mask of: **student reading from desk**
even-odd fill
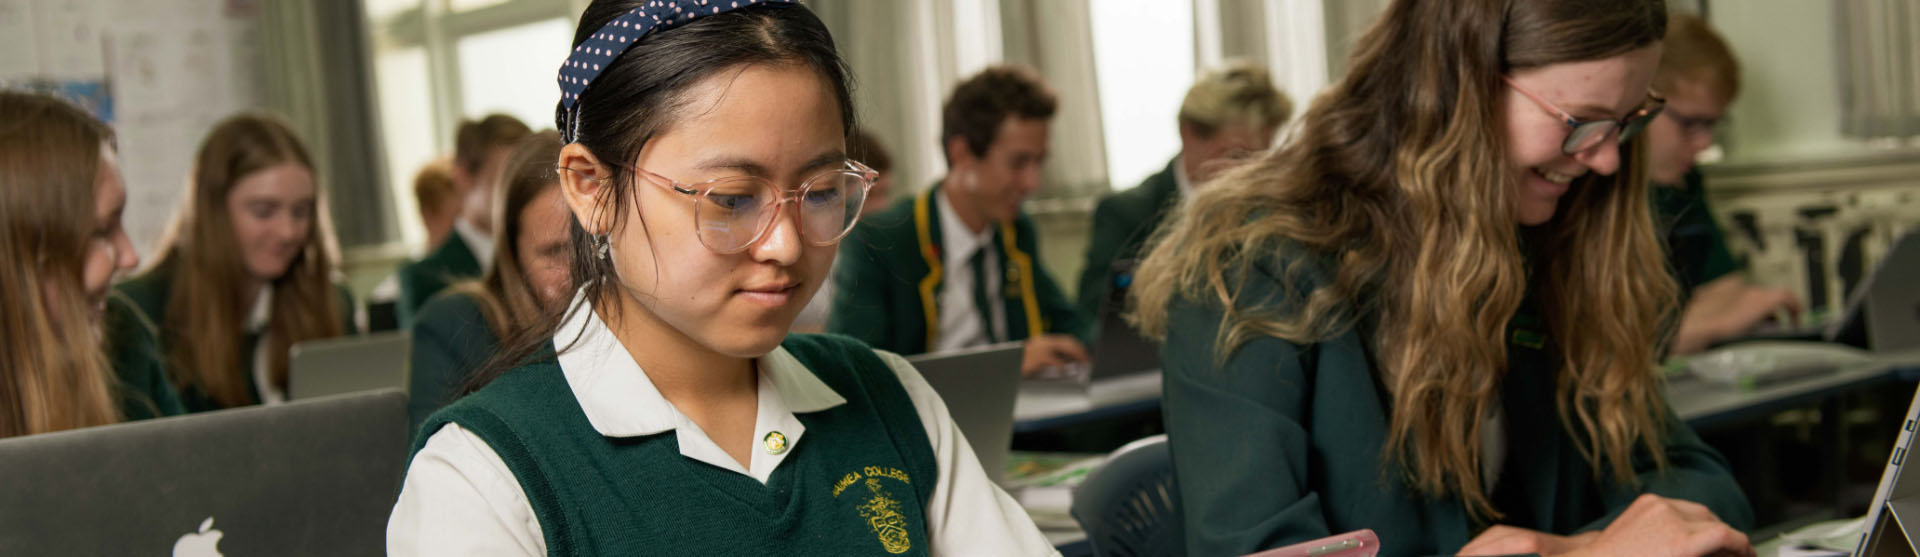
[[[289,126],[277,116],[245,112],[219,122],[201,143],[184,197],[152,267],[115,288],[133,302],[129,308],[138,318],[124,321],[157,325],[165,365],[189,412],[285,401],[290,347],[305,340],[335,337],[355,332],[353,300],[344,287],[332,283],[337,253],[323,193],[306,147]],[[130,325],[109,331],[114,336],[145,334]]]
[[[1741,275],[1743,265],[1732,256],[1707,201],[1703,179],[1695,165],[1697,157],[1713,143],[1715,130],[1740,88],[1740,68],[1728,45],[1700,17],[1676,12],[1670,22],[1654,84],[1666,97],[1667,107],[1648,127],[1648,178],[1652,183],[1656,222],[1666,244],[1669,266],[1681,288],[1684,313],[1671,348],[1674,354],[1690,354],[1746,334],[1779,313],[1798,314],[1803,307],[1789,289],[1752,285]]]
[[[557,122],[567,135],[556,164],[571,216],[572,270],[581,285],[555,334],[516,339],[475,380],[482,388],[428,418],[389,525],[388,546],[393,554],[940,555],[1048,555],[1054,551],[1018,505],[990,482],[935,392],[904,359],[842,337],[787,334],[790,323],[824,280],[837,244],[857,219],[874,172],[847,158],[854,117],[846,72],[825,26],[809,10],[791,1],[601,1],[587,7],[563,68]]]
[[[125,302],[109,295],[112,277],[137,265],[139,259],[120,221],[127,197],[110,128],[74,106],[50,96],[0,91],[0,261],[6,262],[0,273],[0,437],[35,434],[182,413],[177,395],[156,364],[112,368],[108,352],[102,349],[102,325],[107,307]],[[110,346],[113,352],[149,352],[154,349],[151,335]]]
[[[1348,75],[1312,103],[1298,138],[1202,190],[1152,246],[1132,290],[1144,329],[1164,336],[1165,416],[1189,548],[1195,555],[1234,555],[1368,527],[1378,531],[1384,555],[1544,553],[1614,555],[1749,554],[1750,508],[1721,458],[1672,415],[1653,367],[1675,294],[1650,218],[1641,129],[1662,107],[1649,88],[1667,16],[1660,0],[1396,0],[1355,46]]]
[[[564,310],[574,290],[569,271],[568,209],[561,197],[556,162],[562,144],[557,132],[547,131],[527,137],[512,153],[497,188],[493,229],[498,236],[491,259],[492,265],[480,280],[456,283],[424,306],[413,326],[408,383],[410,426],[417,427],[430,414],[454,399],[464,380],[496,352],[500,339],[540,325],[551,325],[549,316]]]

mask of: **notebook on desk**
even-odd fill
[[[0,555],[167,555],[342,555],[372,555],[384,553],[385,524],[400,487],[407,455],[405,396],[395,390],[276,405],[250,407],[0,440],[0,467],[11,478],[7,497],[0,501]]]

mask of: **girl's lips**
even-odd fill
[[[752,302],[769,307],[778,307],[786,305],[793,298],[798,286],[797,282],[781,285],[757,287],[738,290],[736,294]]]

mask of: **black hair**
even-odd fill
[[[856,129],[849,73],[824,22],[800,4],[760,4],[697,19],[680,27],[646,34],[607,66],[579,96],[571,118],[565,105],[556,106],[556,125],[574,132],[573,142],[583,146],[609,169],[613,189],[595,210],[608,218],[609,229],[618,229],[635,181],[627,166],[647,142],[679,120],[687,104],[686,91],[724,70],[755,64],[793,64],[816,70],[832,89],[839,106],[844,133],[850,136]],[[474,392],[541,351],[568,312],[556,312],[534,326],[503,339],[500,352],[467,379],[465,390]],[[590,302],[602,300],[618,282],[613,262],[598,256],[590,235],[576,216],[569,218],[570,272]],[[579,46],[612,20],[646,4],[647,0],[596,0],[584,10],[572,44]],[[568,311],[592,311],[583,307]]]

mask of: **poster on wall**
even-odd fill
[[[114,98],[109,82],[103,78],[58,80],[42,78],[22,78],[20,79],[0,79],[0,90],[24,91],[45,94],[61,98],[78,106],[109,125],[115,124]]]

